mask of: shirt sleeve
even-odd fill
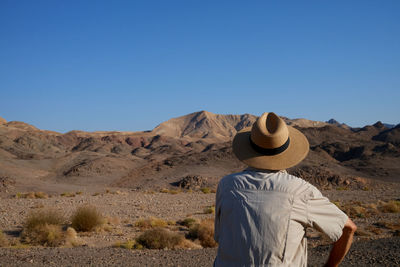
[[[329,201],[326,197],[323,197],[321,193],[315,188],[314,193],[312,197],[308,199],[307,204],[307,212],[308,222],[310,226],[324,233],[335,243],[341,236],[343,231],[344,226],[348,219],[348,216],[343,212],[335,205]]]

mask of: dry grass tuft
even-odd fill
[[[42,192],[34,192],[22,193],[18,192],[17,194],[16,192],[15,198],[20,198],[37,199],[47,199],[49,197],[46,193]]]
[[[158,192],[162,193],[177,194],[182,192],[181,189],[177,190],[171,189],[163,188]]]
[[[71,192],[65,192],[61,194],[61,196],[66,197],[74,197],[77,195],[75,193]]]
[[[368,203],[363,203],[355,201],[354,201],[350,203],[343,204],[337,201],[335,203],[335,201],[331,203],[333,203],[339,208],[346,213],[349,217],[368,218],[379,213],[378,209],[376,204],[372,203],[366,204]]]
[[[5,247],[9,245],[9,243],[7,239],[4,235],[2,231],[0,229],[0,247]]]
[[[155,228],[146,231],[137,238],[137,242],[144,247],[151,249],[166,249],[164,248],[173,249],[178,248],[184,241],[184,237],[177,233],[172,232],[164,228]]]
[[[200,189],[202,193],[203,192],[205,194],[211,193],[211,189],[208,187],[204,187]]]
[[[160,188],[160,193],[169,193],[170,190],[166,188],[162,188],[161,190]]]
[[[165,227],[169,224],[166,221],[155,217],[151,217],[146,219],[141,219],[135,222],[135,226],[141,228],[142,230],[144,229],[148,229],[157,227],[162,228],[160,227]]]
[[[47,223],[42,225],[38,225],[32,229],[28,230],[24,229],[21,236],[23,242],[30,244],[47,246],[54,247],[61,245],[64,241],[64,236],[62,230],[61,225],[47,224]]]
[[[192,227],[194,224],[198,223],[198,220],[194,218],[188,217],[190,218],[185,218],[184,220],[180,221],[178,221],[178,224],[182,225],[188,228]]]
[[[143,246],[140,244],[135,241],[137,240],[129,240],[124,242],[118,241],[115,243],[114,243],[113,247],[128,249],[143,249]]]
[[[400,230],[400,223],[395,223],[384,221],[380,221],[374,224],[376,225],[376,226],[381,228],[385,228],[391,230]]]
[[[207,220],[203,220],[200,224],[194,224],[189,230],[189,237],[195,239],[199,239],[200,243],[203,247],[214,247],[218,246],[214,239],[214,220],[212,219],[205,219]]]
[[[64,236],[61,227],[65,220],[63,216],[58,212],[54,210],[41,210],[34,213],[30,213],[24,223],[23,232],[22,230],[21,237],[22,241],[25,243],[48,246],[57,246],[64,242]]]
[[[396,200],[391,200],[387,202],[382,202],[379,207],[380,210],[385,213],[399,213],[400,211],[400,201]]]
[[[201,249],[202,247],[201,245],[197,244],[194,242],[185,238],[176,246],[176,248],[185,249]]]
[[[91,231],[102,224],[103,220],[102,216],[94,206],[90,206],[89,205],[85,206],[82,206],[77,209],[73,215],[71,220],[72,222],[72,227],[78,231],[87,232],[87,231]]]
[[[55,210],[49,209],[51,210],[41,210],[34,212],[30,213],[24,223],[24,230],[28,231],[32,230],[38,226],[42,226],[46,224],[51,225],[59,225],[64,224],[65,220],[62,214]]]
[[[209,206],[205,208],[204,211],[205,214],[214,214],[215,212],[215,206]]]
[[[65,233],[65,245],[69,247],[74,247],[82,245],[82,243],[77,234],[77,233],[74,228],[70,227],[68,227]]]

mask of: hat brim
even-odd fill
[[[265,155],[258,152],[253,149],[250,143],[251,127],[244,129],[237,133],[233,140],[233,144],[232,145],[234,153],[238,159],[247,165],[258,169],[277,170],[283,170],[294,166],[301,162],[307,155],[309,150],[309,144],[307,138],[298,130],[290,126],[287,126],[289,131],[290,144],[286,150],[276,155]]]

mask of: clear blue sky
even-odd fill
[[[266,110],[292,118],[305,118],[324,121],[333,118],[353,126],[371,124],[379,120],[396,125],[400,120],[400,1],[233,1],[175,0],[145,1],[82,1],[0,0],[0,116],[8,120],[26,121],[40,128],[64,132],[75,129],[86,130],[115,130],[132,131],[147,130],[168,119],[201,110],[224,114],[239,114],[248,113],[259,115]]]

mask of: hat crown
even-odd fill
[[[253,143],[262,148],[268,149],[272,149],[280,147],[286,143],[288,139],[289,135],[288,127],[284,121],[278,116],[272,112],[267,113],[263,113],[252,126],[251,135],[251,139]]]

